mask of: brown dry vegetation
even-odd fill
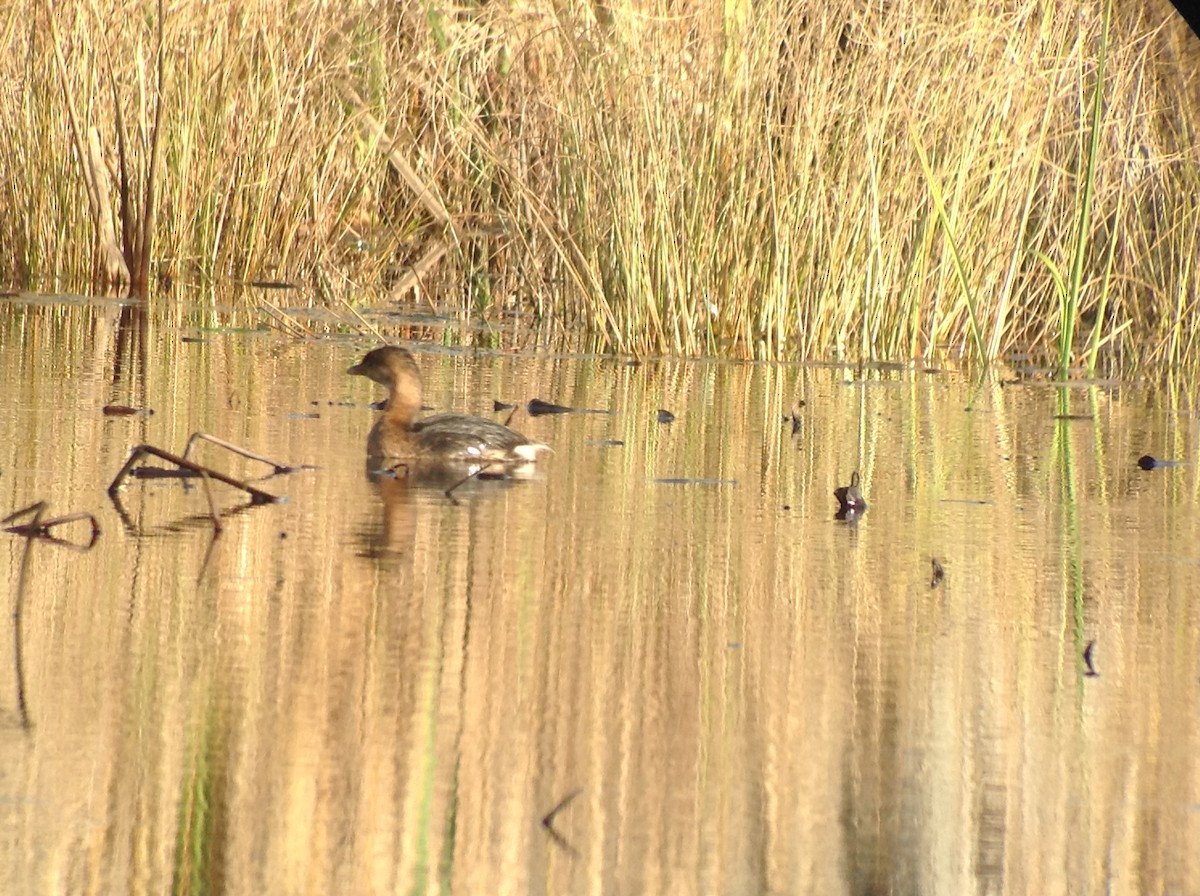
[[[1054,355],[1067,316],[1078,319],[1074,358],[1094,339],[1102,359],[1172,365],[1200,359],[1192,325],[1198,275],[1197,42],[1166,1],[1122,5],[1112,13],[1094,177],[1086,177],[1104,5],[922,1],[897,4],[794,0],[780,5],[659,0],[581,3],[205,2],[148,2],[15,0],[0,16],[0,283],[40,290],[97,290],[124,279],[111,255],[121,253],[137,287],[139,252],[148,260],[150,301],[172,301],[171,282],[218,284],[257,278],[292,279],[375,303],[411,298],[414,288],[438,303],[484,313],[515,309],[591,327],[602,345],[619,350],[730,353],[763,357],[915,357],[942,348],[996,356],[1015,350]],[[1081,245],[1082,275],[1077,296],[1061,302],[1054,271],[1066,276]],[[1093,187],[1090,222],[1080,240],[1080,198]],[[148,255],[139,241],[148,208],[155,210]]]

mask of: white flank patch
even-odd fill
[[[532,462],[536,461],[541,451],[550,452],[552,451],[549,446],[539,443],[526,443],[512,448],[512,454],[516,457]]]

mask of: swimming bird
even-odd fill
[[[852,474],[850,485],[835,489],[834,494],[839,503],[839,513],[845,513],[866,511],[867,503],[859,487],[860,477],[857,471]]]
[[[371,429],[367,442],[368,464],[382,466],[403,464],[427,471],[441,471],[488,466],[511,469],[535,462],[541,453],[550,451],[548,446],[531,440],[515,430],[494,421],[469,415],[450,413],[421,418],[422,381],[416,359],[403,347],[389,345],[371,350],[359,363],[348,368],[347,373],[364,376],[389,390],[382,414]]]

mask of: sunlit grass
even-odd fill
[[[783,357],[909,358],[946,353],[990,360],[1018,350],[1057,365],[1195,364],[1199,355],[1188,324],[1197,294],[1195,196],[1200,183],[1195,41],[1167,3],[1111,9],[1109,3],[996,7],[925,2],[877,8],[841,0],[752,9],[743,3],[482,6],[344,3],[168,4],[160,21],[157,3],[59,5],[20,0],[0,12],[0,142],[0,208],[0,282],[45,290],[106,288],[101,219],[125,246],[150,245],[147,292],[157,294],[176,282],[212,285],[273,277],[311,285],[314,295],[375,302],[421,298],[486,316],[514,310],[593,330],[603,347],[626,351]],[[89,134],[112,173],[109,210],[89,201],[83,158]]]

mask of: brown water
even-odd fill
[[[538,479],[464,486],[454,504],[437,490],[367,482],[362,458],[377,388],[343,371],[374,343],[341,338],[302,343],[275,332],[210,331],[105,305],[39,305],[11,299],[0,310],[0,515],[44,499],[51,514],[92,511],[104,532],[90,553],[4,534],[1,582],[20,619],[0,632],[0,893],[388,893],[528,894],[1200,893],[1200,528],[1195,465],[1141,472],[1139,454],[1195,459],[1197,420],[1138,387],[973,384],[950,373],[706,362],[629,365],[610,359],[417,348],[431,406],[489,414],[493,398],[613,410],[612,415],[518,416],[513,425],[556,449]],[[236,492],[217,487],[226,530],[214,541],[203,493],[168,480],[130,480],[115,506],[104,491],[134,445],[146,441],[178,453],[192,430],[204,430],[306,470],[257,483],[288,502],[248,508]],[[871,507],[858,521],[837,522],[832,491],[858,469]],[[262,469],[204,445],[199,459],[243,476]],[[104,417],[110,401],[155,410],[152,416]],[[805,401],[799,435],[782,419],[797,398]],[[1081,653],[1091,640],[1096,676],[1087,676]],[[933,556],[946,578],[930,589]],[[86,538],[85,523],[55,533]]]

